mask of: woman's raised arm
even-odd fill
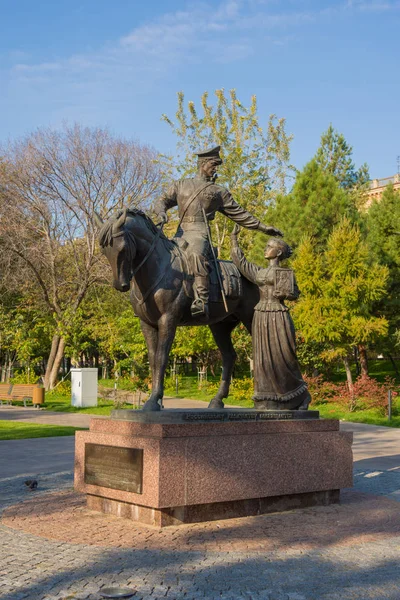
[[[236,225],[235,226],[231,235],[231,257],[233,262],[239,270],[242,275],[252,282],[257,284],[257,275],[262,269],[247,260],[244,255],[238,244],[237,234],[240,230],[240,226]]]

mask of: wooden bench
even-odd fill
[[[9,383],[0,383],[0,405],[3,405],[3,403],[10,404],[12,399],[10,395],[13,386]]]
[[[8,383],[6,384],[0,384],[0,404],[6,403],[11,405],[13,400],[18,401],[22,401],[26,408],[26,400],[32,400],[33,396],[34,390],[40,386],[36,384],[12,384]]]
[[[35,388],[40,387],[36,384],[14,384],[10,393],[11,401],[16,400],[23,401],[25,408],[26,406],[26,401],[33,398],[33,392]]]

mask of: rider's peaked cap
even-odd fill
[[[220,146],[216,146],[211,148],[210,148],[197,152],[196,153],[199,159],[208,160],[214,160],[220,164],[222,163],[222,160],[219,153],[221,148]]]

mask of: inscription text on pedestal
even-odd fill
[[[142,492],[143,468],[143,449],[126,448],[89,443],[85,445],[85,483],[89,484],[113,489],[141,494]]]

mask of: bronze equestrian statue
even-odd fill
[[[180,216],[177,241],[168,239],[146,214],[136,209],[125,209],[102,225],[99,234],[100,245],[112,268],[115,288],[123,293],[131,289],[130,298],[135,314],[139,317],[148,350],[149,362],[152,375],[152,392],[143,409],[150,411],[160,410],[164,391],[164,378],[170,351],[178,326],[209,325],[222,357],[222,378],[218,391],[208,406],[217,410],[224,407],[223,398],[227,398],[236,355],[231,339],[231,332],[241,321],[250,333],[255,307],[260,298],[259,287],[243,277],[232,263],[218,260],[218,267],[209,260],[211,248],[208,224],[218,210],[241,225],[273,235],[282,235],[279,230],[264,225],[234,201],[230,193],[223,187],[215,184],[214,174],[221,161],[218,147],[199,154],[199,169],[196,177],[175,182],[170,190],[156,203],[156,212],[164,223],[167,219],[166,210],[177,205]],[[225,294],[218,282],[223,282]],[[209,286],[208,275],[214,282]]]

